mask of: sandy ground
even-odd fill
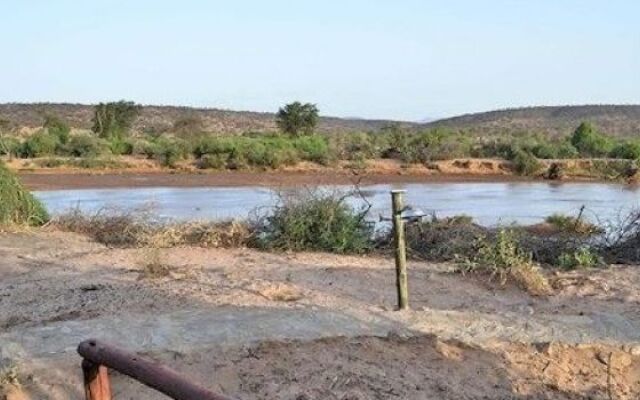
[[[109,249],[78,236],[56,232],[38,231],[0,234],[0,363],[17,367],[23,388],[19,393],[33,399],[82,399],[79,360],[74,348],[81,339],[97,337],[163,361],[209,387],[240,399],[571,399],[636,399],[640,397],[640,268],[616,266],[599,271],[563,273],[550,276],[556,293],[546,298],[533,297],[514,287],[500,287],[484,278],[458,275],[452,266],[410,262],[410,290],[412,311],[395,312],[393,261],[371,257],[350,257],[311,253],[273,254],[244,249],[177,248],[160,250],[170,273],[161,277],[146,277],[142,269],[150,254],[146,249]],[[117,399],[153,399],[162,397],[115,373],[114,384]]]

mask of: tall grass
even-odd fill
[[[49,217],[48,213],[40,201],[35,198],[29,191],[24,188],[15,175],[0,162],[0,225],[17,225],[38,226],[47,222]]]

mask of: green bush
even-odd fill
[[[205,154],[199,159],[197,164],[199,169],[222,169],[226,167],[228,156],[221,154]]]
[[[21,151],[22,145],[19,139],[11,136],[7,137],[4,136],[0,136],[0,155],[15,156],[19,155]]]
[[[292,143],[300,154],[301,159],[318,163],[326,166],[333,157],[330,151],[328,142],[325,137],[315,135],[313,136],[309,136],[298,138]]]
[[[578,219],[577,217],[555,213],[545,218],[545,222],[557,228],[558,230],[563,232],[581,235],[590,235],[601,232],[601,228],[582,218]]]
[[[595,268],[605,263],[599,255],[588,248],[582,248],[572,253],[562,253],[558,259],[557,265],[567,270]]]
[[[20,156],[27,158],[32,158],[46,156],[55,154],[56,150],[61,145],[57,137],[49,134],[42,130],[41,130],[28,137],[22,144],[20,151]]]
[[[117,155],[129,155],[133,154],[134,148],[134,143],[131,139],[114,137],[108,142],[109,148],[112,154]]]
[[[610,157],[614,158],[634,160],[640,159],[640,141],[635,140],[633,141],[625,141],[614,146],[610,154]]]
[[[63,121],[59,118],[53,115],[47,115],[45,119],[43,126],[51,136],[57,137],[58,141],[62,144],[66,144],[69,139],[70,131],[70,127]]]
[[[526,151],[521,149],[517,149],[514,153],[512,160],[515,170],[519,175],[528,176],[536,174],[542,167],[542,165],[536,157],[530,153]]]
[[[159,137],[148,145],[146,149],[148,157],[156,160],[162,166],[172,168],[176,167],[178,161],[185,158],[190,151],[187,143],[183,140],[174,138],[172,139],[164,137]]]
[[[21,225],[36,226],[41,225],[48,221],[49,217],[47,212],[41,202],[36,199],[31,193],[24,188],[15,175],[10,172],[4,165],[0,163],[0,225]]]
[[[283,198],[280,204],[275,207],[272,213],[261,219],[256,228],[257,240],[260,247],[271,249],[299,251],[303,250],[326,251],[340,253],[360,253],[370,248],[371,244],[372,227],[365,219],[368,210],[357,211],[348,204],[346,197],[330,193],[315,191],[303,194],[298,193]]]
[[[104,153],[106,150],[108,145],[102,140],[93,136],[83,134],[72,136],[65,147],[65,153],[74,157],[94,157]]]
[[[576,158],[579,154],[576,148],[570,143],[564,141],[562,142],[554,142],[544,141],[537,144],[531,149],[531,153],[538,158],[543,159],[567,159]]]
[[[571,138],[571,143],[583,156],[596,157],[601,157],[606,156],[613,150],[613,143],[610,138],[598,132],[592,124],[588,123],[582,123],[574,132]]]

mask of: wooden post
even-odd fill
[[[82,367],[84,378],[85,396],[87,400],[111,400],[112,398],[110,384],[107,367],[95,364],[87,360],[83,360]]]
[[[396,279],[398,302],[398,309],[403,310],[408,309],[408,282],[406,262],[406,248],[404,222],[402,218],[402,212],[404,207],[403,200],[403,194],[407,191],[401,190],[395,190],[391,192],[392,200],[392,216],[394,236],[396,272]]]

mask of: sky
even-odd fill
[[[165,104],[274,112],[281,105],[294,100],[316,103],[323,115],[402,120],[421,120],[496,109],[538,105],[595,104],[640,104],[640,0],[326,0],[322,1],[250,0],[217,1],[193,0],[0,0],[0,102],[63,102],[86,103],[124,99],[146,104]]]

